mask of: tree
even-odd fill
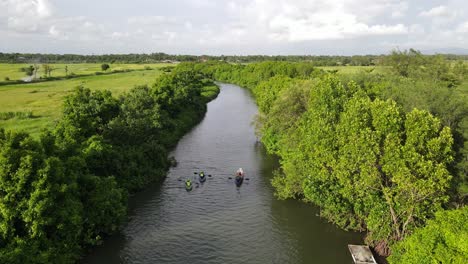
[[[277,175],[273,182],[281,198],[302,196],[306,199],[320,206],[322,216],[342,227],[369,231],[367,238],[368,243],[379,246],[381,254],[386,255],[388,247],[392,242],[402,240],[415,228],[424,224],[448,199],[447,191],[449,187],[451,177],[447,167],[453,160],[452,146],[453,142],[450,129],[442,126],[440,121],[426,111],[414,110],[407,114],[402,113],[395,103],[391,101],[372,100],[363,89],[352,83],[345,88],[336,77],[328,76],[323,78],[311,88],[308,105],[302,108],[303,112],[297,122],[289,125],[290,129],[279,130],[280,139],[277,152],[281,157],[282,170],[285,176]],[[280,111],[269,113],[280,115]],[[261,140],[270,140],[269,136]]]
[[[56,131],[57,134],[61,140],[67,139],[71,142],[77,142],[82,143],[88,138],[94,135],[101,135],[105,129],[109,121],[116,117],[119,113],[119,106],[118,102],[109,91],[92,91],[83,87],[78,87],[72,95],[66,97],[63,112],[64,116],[57,126]]]
[[[50,77],[51,77],[51,73],[54,69],[51,65],[47,64],[43,64],[42,66],[44,71],[44,75]]]
[[[28,76],[32,76],[33,75],[35,70],[34,66],[30,65],[31,66],[21,68],[20,71],[22,72],[26,72],[24,73]]]
[[[389,263],[399,263],[403,264],[418,263],[465,263],[468,258],[468,206],[463,207],[455,210],[438,211],[433,220],[429,220],[426,226],[417,229],[409,237],[402,241],[395,244],[392,248],[392,254],[388,259]]]
[[[102,71],[106,71],[110,68],[109,64],[105,64],[107,63],[101,65],[101,67]]]
[[[81,232],[81,203],[77,196],[76,179],[72,174],[67,173],[67,168],[59,158],[45,155],[51,141],[38,142],[26,134],[20,133],[6,133],[0,129],[0,193],[2,193],[0,200],[0,263],[59,263],[70,262],[76,259],[80,250],[79,239]]]

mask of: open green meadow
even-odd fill
[[[152,84],[161,71],[157,69],[163,66],[167,66],[167,64],[145,65],[152,67],[152,70],[138,71],[101,75],[95,75],[64,80],[49,81],[33,83],[16,84],[0,86],[0,127],[10,130],[24,130],[36,136],[42,129],[52,127],[56,121],[60,118],[62,104],[65,96],[69,94],[76,86],[83,86],[95,90],[110,90],[115,97],[138,85]],[[76,64],[74,69],[81,73],[92,72],[100,68],[100,64]],[[122,69],[143,69],[144,65],[135,65],[129,64],[124,65]],[[0,64],[1,70],[8,71],[7,64]],[[8,64],[14,68],[18,68],[18,64]],[[0,72],[3,76],[6,72]]]
[[[318,68],[329,71],[337,71],[338,74],[356,74],[362,72],[384,73],[388,70],[388,67],[382,66],[320,66],[322,67],[318,67]]]
[[[102,72],[101,64],[93,63],[84,63],[74,64],[70,63],[68,64],[49,64],[52,68],[51,77],[64,77],[67,75],[66,68],[67,66],[68,75],[84,75],[93,74],[97,72]],[[18,64],[0,63],[0,82],[5,81],[7,77],[10,81],[21,80],[21,79],[27,77],[25,73],[21,71],[21,68],[29,67],[32,63]],[[142,70],[148,67],[155,69],[165,66],[168,66],[168,64],[159,63],[157,64],[109,64],[110,68],[107,70],[108,72],[112,71],[133,70]],[[44,69],[42,64],[37,64],[38,68],[37,75],[38,78],[45,75]]]

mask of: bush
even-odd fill
[[[110,68],[109,64],[102,64],[101,67],[102,71],[106,71]]]
[[[9,77],[5,77],[4,80],[6,81],[10,81],[10,78]]]

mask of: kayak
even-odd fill
[[[193,186],[190,180],[186,180],[188,181],[185,181],[185,187],[187,191],[191,191],[193,187]]]
[[[238,185],[238,187],[242,184],[244,179],[243,174],[242,176],[238,175],[235,177],[235,183],[237,187]]]
[[[206,176],[204,174],[200,174],[199,177],[199,181],[201,182],[205,182],[206,180]]]

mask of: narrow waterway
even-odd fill
[[[221,92],[217,99],[208,104],[208,110],[203,121],[184,137],[172,153],[178,162],[178,166],[171,169],[167,178],[160,187],[150,186],[144,191],[131,198],[129,221],[121,233],[106,240],[103,245],[95,249],[84,259],[82,263],[188,263],[193,264],[224,263],[353,263],[346,245],[352,243],[363,243],[360,234],[341,231],[317,216],[318,209],[298,201],[279,201],[274,198],[270,181],[273,172],[278,165],[275,158],[267,155],[255,136],[252,121],[258,110],[249,91],[234,85],[221,84]],[[211,175],[203,184],[196,184],[190,193],[185,190],[183,180],[190,177],[198,181],[194,172],[201,170]],[[240,166],[246,173],[247,180],[238,188],[230,178]]]

